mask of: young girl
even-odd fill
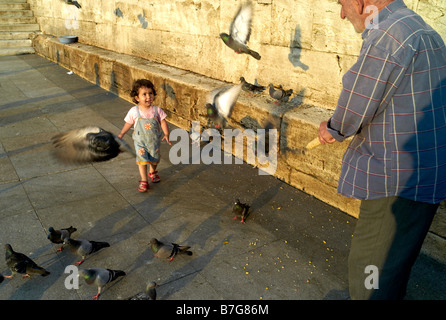
[[[118,137],[121,139],[132,126],[134,126],[134,132],[132,136],[134,143],[137,156],[136,160],[141,178],[138,190],[145,193],[149,188],[148,179],[148,175],[155,184],[160,181],[156,168],[160,160],[160,143],[164,139],[170,146],[169,135],[169,130],[165,119],[167,115],[162,109],[153,104],[156,94],[154,86],[151,81],[144,79],[139,79],[134,82],[132,87],[131,96],[137,105],[131,108],[124,119],[125,123]],[[163,131],[165,137],[160,141],[161,131]],[[151,167],[147,173],[147,167],[148,163]]]

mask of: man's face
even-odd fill
[[[361,15],[362,9],[362,5],[360,1],[354,0],[338,0],[338,2],[341,6],[341,10],[340,15],[342,19],[346,18],[351,22],[357,33],[362,33],[365,29],[365,18]]]

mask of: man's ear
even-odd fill
[[[359,14],[359,15],[363,15],[365,7],[365,0],[354,0],[355,4],[357,7]]]

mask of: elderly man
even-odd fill
[[[320,124],[318,136],[321,144],[332,143],[354,136],[343,157],[338,192],[344,196],[361,199],[360,214],[352,241],[348,264],[349,270],[349,290],[352,299],[404,299],[410,273],[440,202],[446,198],[446,49],[442,38],[418,14],[407,8],[402,0],[340,0],[342,19],[348,18],[358,33],[362,33],[363,44],[357,61],[343,77],[343,88],[333,115],[327,121]]]

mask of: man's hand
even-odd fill
[[[321,122],[320,125],[318,133],[318,138],[322,145],[327,143],[330,144],[335,142],[336,141],[332,136],[327,129],[327,121],[323,121],[325,122]]]

